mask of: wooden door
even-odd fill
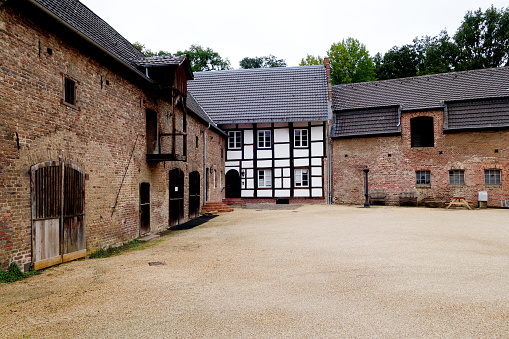
[[[229,170],[226,174],[225,181],[226,188],[225,193],[225,197],[228,198],[240,198],[241,196],[241,183],[240,176],[238,171],[231,169],[233,170]]]
[[[140,214],[140,236],[146,234],[150,232],[150,183],[140,183],[140,209],[139,207]]]
[[[179,169],[175,169],[169,172],[169,226],[179,225],[184,218],[184,176],[183,172]]]
[[[59,162],[44,162],[31,167],[32,214],[32,260],[35,269],[39,269],[86,256],[85,227],[84,200],[84,172],[76,166]]]
[[[189,217],[194,218],[199,215],[200,207],[200,175],[198,171],[194,171],[189,174]]]

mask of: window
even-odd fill
[[[228,134],[228,148],[231,149],[240,149],[241,147],[241,132],[239,131],[229,131]]]
[[[465,185],[464,174],[464,170],[450,170],[449,173],[449,181],[450,185]]]
[[[485,178],[485,185],[501,185],[501,170],[497,169],[488,169],[490,170],[485,170],[484,174]]]
[[[272,179],[271,170],[259,170],[258,173],[258,187],[263,188],[263,187],[267,188],[271,187]]]
[[[295,187],[309,187],[309,170],[307,169],[296,169],[295,172]]]
[[[308,145],[308,130],[306,129],[298,129],[294,130],[294,146],[297,147],[307,147]]]
[[[71,105],[75,106],[76,104],[76,90],[75,81],[67,77],[64,77],[64,102]]]
[[[199,138],[200,137],[196,136],[195,143],[195,147],[198,148],[199,146]]]
[[[421,186],[426,185],[430,185],[430,171],[416,171],[416,185]]]
[[[271,146],[271,131],[267,130],[261,130],[263,131],[258,131],[258,148],[270,148]]]
[[[411,119],[411,147],[434,147],[434,138],[433,117],[416,117]]]

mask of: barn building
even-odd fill
[[[509,67],[440,74],[408,78],[333,86],[333,99],[334,117],[332,135],[333,198],[335,203],[358,204],[364,202],[363,181],[363,169],[368,167],[369,190],[372,199],[384,204],[397,205],[401,202],[434,201],[450,201],[455,197],[462,197],[476,205],[481,191],[481,200],[487,196],[487,206],[500,207],[509,196]]]

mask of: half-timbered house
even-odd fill
[[[327,124],[330,107],[328,99],[327,72],[325,66],[297,67],[239,70],[195,73],[195,79],[188,82],[189,91],[203,109],[228,135],[225,163],[225,190],[227,199],[246,199],[262,201],[288,202],[297,199],[301,201],[324,201],[326,194],[326,148]],[[240,200],[231,200],[232,203],[240,203]]]

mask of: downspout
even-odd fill
[[[331,149],[332,145],[331,138],[331,128],[332,124],[330,122],[332,118],[332,114],[331,110],[332,110],[330,102],[328,106],[329,112],[328,111],[329,116],[329,120],[327,122],[327,129],[326,133],[327,143],[327,204],[332,204],[332,175],[331,170],[332,172],[331,155]]]
[[[203,182],[204,192],[203,197],[204,197],[203,201],[203,205],[205,205],[208,199],[207,194],[207,181],[206,179],[208,174],[206,169],[207,157],[207,130],[210,129],[211,125],[212,124],[208,123],[208,127],[204,130],[203,135],[204,144],[203,165],[203,174],[204,172],[203,178]]]

